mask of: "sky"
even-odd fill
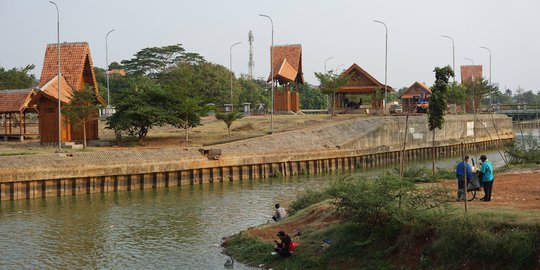
[[[372,20],[384,21],[388,28],[388,84],[395,88],[408,87],[418,80],[432,86],[434,79],[433,68],[452,64],[452,42],[440,35],[449,35],[455,40],[455,65],[459,75],[459,65],[470,65],[469,57],[478,65],[483,65],[484,78],[489,79],[489,53],[479,46],[489,47],[492,53],[492,82],[499,84],[500,88],[531,90],[536,93],[540,90],[540,15],[540,0],[454,0],[450,1],[432,0],[381,0],[377,1],[347,0],[158,0],[151,1],[126,0],[56,0],[60,14],[60,41],[74,42],[85,41],[89,43],[94,66],[105,67],[105,36],[109,30],[116,29],[109,36],[108,45],[109,62],[129,59],[142,48],[178,44],[182,44],[187,51],[201,54],[208,61],[229,67],[230,46],[237,42],[243,42],[233,48],[233,72],[247,74],[249,52],[248,31],[254,31],[254,77],[266,77],[270,72],[269,57],[271,38],[271,22],[258,14],[270,15],[274,24],[274,44],[301,44],[303,49],[303,70],[306,81],[315,85],[319,84],[313,72],[324,72],[324,61],[329,58],[326,69],[341,71],[356,63],[384,84],[385,48],[385,27]],[[32,63],[36,66],[35,75],[40,76],[46,44],[56,42],[56,9],[46,0],[0,0],[0,66],[5,68],[22,67]]]

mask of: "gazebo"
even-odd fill
[[[432,92],[428,86],[421,82],[417,81],[411,85],[406,91],[401,94],[400,98],[402,102],[403,109],[408,110],[415,108],[417,102],[427,100],[431,96]]]
[[[36,105],[39,113],[39,132],[42,143],[54,143],[58,142],[58,98],[63,105],[70,103],[73,92],[81,90],[88,86],[93,89],[96,100],[103,105],[107,104],[99,94],[88,43],[84,42],[66,43],[60,43],[61,69],[60,79],[57,74],[58,66],[57,44],[49,44],[46,49],[43,67],[37,93],[31,100],[30,105]],[[83,129],[78,125],[76,125],[63,116],[61,120],[61,142],[78,141],[83,141]],[[98,139],[98,111],[96,111],[96,117],[92,120],[86,122],[87,140],[94,140]],[[58,97],[58,86],[60,83],[60,97]]]
[[[377,92],[384,95],[385,85],[381,83],[354,62],[348,69],[343,72],[340,76],[349,76],[349,80],[347,84],[339,89],[336,93],[335,107],[343,109],[357,109],[366,103],[365,97],[369,100],[372,107],[377,108],[382,108],[382,100],[374,100],[373,97]],[[392,93],[393,88],[387,85],[387,91]]]
[[[20,141],[24,141],[24,137],[34,136],[38,136],[37,121],[37,111],[35,107],[29,105],[30,101],[35,95],[34,89],[18,89],[16,90],[0,90],[0,137],[3,137],[7,141],[9,137],[18,137]]]
[[[271,73],[267,81],[277,84],[282,85],[282,90],[278,90],[274,92],[274,111],[281,112],[286,112],[290,111],[297,112],[299,111],[299,100],[298,85],[304,83],[302,68],[302,46],[298,44],[292,45],[279,45],[271,47],[271,55],[273,52],[272,63],[271,62],[274,72],[274,78]],[[291,91],[291,86],[293,86],[295,91]]]

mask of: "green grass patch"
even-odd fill
[[[10,156],[27,155],[33,155],[38,153],[36,152],[10,152],[6,153],[0,153],[0,156]]]

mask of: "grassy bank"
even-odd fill
[[[238,260],[256,266],[277,269],[536,269],[540,268],[540,225],[536,212],[494,209],[476,209],[465,214],[448,203],[449,198],[445,191],[426,187],[424,183],[420,188],[411,181],[400,181],[392,176],[383,176],[372,181],[364,179],[341,179],[322,192],[309,191],[291,206],[296,213],[285,221],[248,230],[232,237],[224,243],[225,252]],[[302,232],[294,238],[299,244],[292,257],[284,259],[271,254],[273,246],[272,242],[278,230],[284,230],[291,235]],[[320,245],[323,241],[330,244]]]

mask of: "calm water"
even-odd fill
[[[0,269],[34,269],[38,268],[69,269],[83,268],[88,269],[156,269],[224,269],[225,256],[221,254],[221,238],[267,222],[273,213],[273,205],[278,202],[286,205],[305,189],[321,187],[338,176],[334,174],[240,181],[124,192],[4,202],[0,202]],[[437,167],[451,168],[457,163],[456,157],[437,161]],[[496,150],[486,153],[496,167],[502,164],[502,159]],[[236,262],[235,269],[251,269]],[[414,164],[430,166],[430,161]],[[372,175],[382,170],[378,169],[366,173]]]

